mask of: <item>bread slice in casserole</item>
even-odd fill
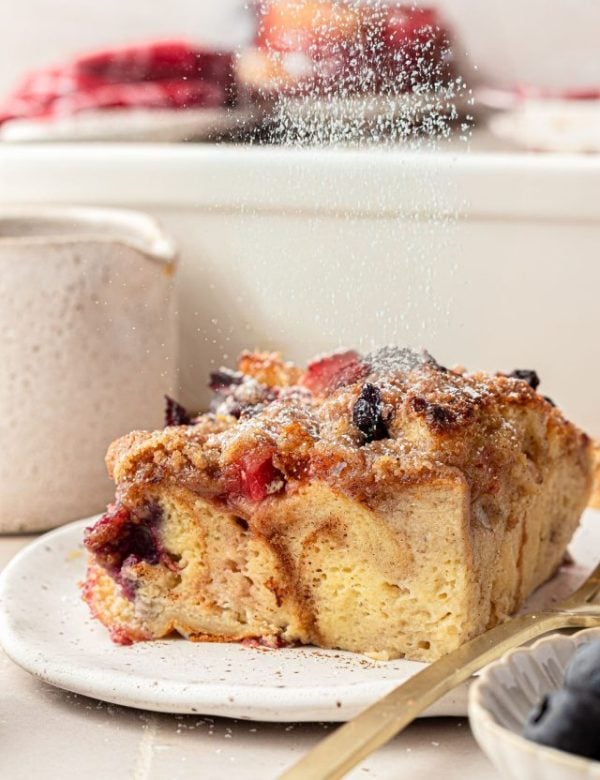
[[[556,572],[590,494],[593,468],[590,440],[530,385],[536,385],[524,371],[515,376],[447,370],[427,354],[387,347],[365,357],[345,351],[315,359],[304,372],[273,354],[243,354],[238,371],[223,370],[211,376],[216,398],[211,412],[191,420],[179,406],[171,404],[169,425],[159,432],[133,432],[110,445],[106,462],[117,489],[115,505],[85,534],[90,560],[84,595],[92,610],[120,643],[162,637],[176,632],[192,640],[233,642],[246,641],[278,646],[300,643],[386,656],[432,661],[513,614],[532,591]]]

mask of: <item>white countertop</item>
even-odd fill
[[[271,780],[312,747],[334,727],[324,724],[285,724],[257,723],[193,716],[175,716],[144,712],[99,702],[53,688],[35,679],[17,667],[0,650],[0,743],[2,747],[2,776],[14,780],[28,780],[32,777],[99,780],[179,780],[229,777],[244,780]],[[499,776],[473,740],[466,718],[422,719],[354,771],[350,778],[370,777],[375,779],[442,777],[446,780],[492,780]],[[0,537],[0,568],[33,537],[24,536]]]

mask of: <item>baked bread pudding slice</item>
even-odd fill
[[[117,642],[126,643],[177,634],[198,641],[255,642],[275,647],[299,643],[392,657],[431,661],[513,614],[534,589],[553,575],[559,566],[591,491],[593,467],[590,440],[537,391],[536,373],[520,371],[507,375],[445,369],[426,353],[388,347],[363,357],[351,350],[317,358],[304,371],[273,354],[243,354],[237,371],[221,370],[210,377],[215,396],[211,411],[192,419],[179,404],[169,401],[167,427],[157,432],[134,432],[112,443],[106,460],[117,489],[116,502],[85,534],[90,563],[83,597]]]

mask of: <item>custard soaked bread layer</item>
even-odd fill
[[[435,659],[514,613],[531,591],[555,573],[590,495],[593,468],[590,440],[534,389],[530,371],[494,375],[445,369],[427,354],[387,347],[364,357],[350,350],[319,357],[302,370],[274,354],[244,353],[237,371],[223,369],[210,377],[215,396],[210,412],[194,418],[176,404],[169,404],[169,424],[163,431],[131,433],[111,445],[106,461],[117,488],[116,504],[85,535],[91,561],[83,595],[117,642],[163,637],[175,632],[194,640],[259,642],[274,647],[297,643],[420,660]]]

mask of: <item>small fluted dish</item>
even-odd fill
[[[591,760],[537,744],[521,736],[528,714],[544,695],[561,687],[566,666],[578,646],[583,643],[600,639],[600,629],[588,629],[572,635],[555,635],[540,640],[528,647],[511,651],[485,669],[471,688],[469,699],[469,716],[471,727],[477,742],[504,778],[515,780],[580,780],[584,778],[600,778],[600,762]]]

